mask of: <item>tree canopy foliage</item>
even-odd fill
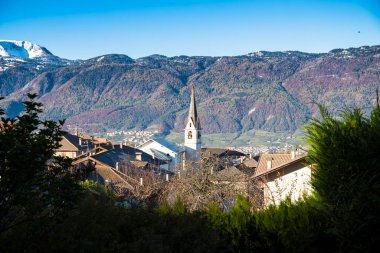
[[[343,248],[352,250],[365,248],[370,249],[380,237],[380,153],[380,108],[379,103],[367,117],[359,108],[345,110],[338,118],[331,115],[325,108],[321,107],[321,120],[315,119],[306,126],[307,142],[310,146],[308,160],[316,166],[313,176],[312,184],[323,206],[323,210],[330,219],[329,232],[335,235]]]
[[[39,115],[42,111],[42,104],[35,101],[36,94],[28,94],[28,100],[23,102],[25,108],[24,113],[15,118],[2,117],[0,123],[0,234],[12,227],[22,223],[34,221],[41,219],[46,220],[53,220],[63,218],[65,212],[72,207],[78,198],[82,188],[77,184],[80,175],[69,170],[71,163],[71,159],[60,157],[55,157],[54,152],[59,147],[63,133],[62,129],[63,121],[57,122],[39,119]],[[0,116],[4,116],[4,112],[0,111]]]

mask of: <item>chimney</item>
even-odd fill
[[[240,163],[243,163],[243,159],[245,158],[241,157],[240,158]]]
[[[270,170],[272,167],[272,158],[268,158],[267,161],[267,170]]]
[[[166,174],[166,180],[168,183],[169,179],[169,174]]]
[[[82,146],[82,140],[83,139],[79,138],[79,146]]]
[[[143,178],[140,178],[140,185],[143,186]]]
[[[115,168],[118,172],[119,168],[119,162],[116,162]]]
[[[140,152],[136,152],[135,155],[136,160],[141,161],[142,161],[142,153]],[[154,155],[153,158],[154,160]]]
[[[293,150],[291,152],[291,159],[294,160],[296,156],[296,152],[297,151]]]

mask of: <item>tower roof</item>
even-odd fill
[[[200,123],[197,112],[195,97],[195,88],[193,84],[192,89],[192,91],[190,104],[189,115],[189,119],[191,119],[193,121],[194,125],[196,128],[200,128]]]

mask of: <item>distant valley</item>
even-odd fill
[[[265,136],[276,139],[276,133],[288,139],[295,132],[298,137],[300,127],[318,113],[317,102],[325,105],[332,111],[340,110],[355,105],[369,111],[376,98],[375,91],[380,85],[380,46],[365,46],[358,48],[336,49],[327,53],[313,54],[294,51],[278,52],[258,52],[232,57],[185,56],[169,57],[154,55],[136,59],[117,54],[105,55],[86,60],[71,61],[54,56],[47,49],[30,46],[26,49],[22,43],[0,41],[0,95],[5,97],[1,104],[11,116],[17,115],[22,108],[19,101],[24,98],[26,93],[38,93],[45,109],[44,116],[51,119],[59,119],[66,118],[66,124],[79,126],[86,132],[100,134],[110,130],[138,129],[156,131],[168,135],[170,139],[177,140],[182,133],[189,103],[191,86],[195,85],[199,113],[206,141],[214,146],[223,145],[255,145],[251,141],[261,135],[260,143],[265,142]],[[231,140],[222,141],[222,136],[231,136]],[[26,50],[20,54],[16,50]],[[34,50],[32,55],[28,50]]]

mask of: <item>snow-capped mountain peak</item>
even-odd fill
[[[52,56],[54,55],[45,48],[27,41],[4,40],[0,40],[0,56],[7,57],[26,58],[30,58],[47,57]]]

